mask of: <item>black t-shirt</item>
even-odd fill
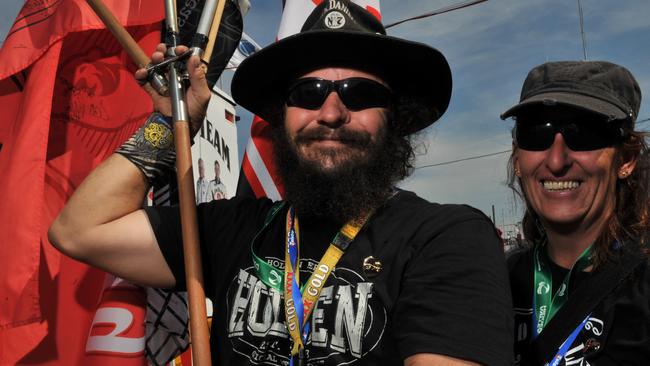
[[[349,247],[326,282],[311,317],[311,330],[306,347],[309,365],[402,365],[405,358],[418,353],[436,353],[496,366],[510,365],[512,356],[512,311],[504,257],[492,224],[481,212],[467,206],[432,204],[409,192],[401,191],[376,212]],[[250,242],[261,228],[272,205],[271,201],[246,198],[236,198],[199,205],[198,213],[207,295],[215,303],[211,338],[214,362],[219,365],[289,365],[290,344],[285,322],[283,294],[264,284],[258,277],[252,261]],[[161,249],[179,285],[184,283],[184,279],[178,211],[172,208],[152,208],[147,211]],[[300,221],[301,254],[300,267],[301,279],[307,279],[339,227],[331,222],[321,220],[317,222]],[[284,268],[286,206],[260,235],[256,254],[272,266]],[[380,272],[364,272],[363,261],[372,255],[383,266]]]
[[[559,365],[606,366],[622,365],[629,366],[650,366],[650,271],[646,261],[596,307],[574,341],[569,347],[567,353]],[[532,307],[533,287],[533,250],[524,250],[509,256],[508,263],[515,314],[515,365],[531,365],[530,356],[530,344],[532,340],[532,325],[533,311]],[[595,273],[578,272],[571,274],[569,281],[569,300],[572,293],[583,284],[587,283]],[[549,261],[554,289],[569,271]]]

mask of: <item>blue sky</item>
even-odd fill
[[[499,114],[517,101],[522,83],[529,69],[546,61],[583,59],[577,2],[569,0],[490,0],[475,6],[400,25],[389,30],[389,34],[429,44],[445,54],[452,68],[454,87],[451,104],[445,115],[418,138],[426,145],[426,152],[418,156],[416,166],[423,166],[508,150],[511,145],[510,133],[511,123],[499,120]],[[650,96],[650,0],[582,0],[588,59],[610,61],[626,66],[636,77],[647,100]],[[491,217],[494,204],[496,222],[499,226],[516,222],[519,216],[512,193],[504,184],[507,153],[494,156],[434,167],[422,167],[400,185],[432,201],[444,203],[467,203],[480,209]],[[274,41],[280,17],[281,0],[251,0],[252,7],[245,19],[245,31],[263,46]],[[458,2],[437,0],[381,0],[381,9],[385,23],[435,10]],[[5,0],[0,5],[0,38],[3,39],[23,1]],[[252,116],[240,109],[240,143],[243,144]],[[642,105],[639,119],[650,118],[650,108],[646,99]],[[223,88],[227,90],[230,75],[225,75]],[[649,122],[638,127],[650,129]],[[241,153],[246,145],[240,145]]]

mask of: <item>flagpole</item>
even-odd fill
[[[202,56],[202,59],[206,65],[210,62],[211,55],[214,49],[214,46],[218,37],[218,32],[220,25],[221,19],[223,15],[225,4],[227,0],[218,0],[218,2],[215,15],[212,21],[209,31],[209,40],[205,48],[205,50]]]
[[[136,65],[140,68],[147,67],[152,62],[136,42],[101,0],[86,0],[89,5],[100,19],[126,51]],[[167,82],[163,76],[159,74],[153,73],[150,82],[155,89],[162,95],[167,95],[168,91]]]
[[[196,212],[191,154],[191,135],[184,88],[181,82],[181,75],[174,65],[175,61],[169,65],[169,86],[162,75],[153,72],[152,85],[163,95],[170,94],[174,124],[174,137],[176,153],[176,171],[178,184],[183,244],[184,251],[190,320],[190,330],[193,364],[197,366],[211,366],[211,356],[209,344],[209,336],[201,260]],[[144,52],[101,0],[86,0],[90,6],[123,47],[138,67],[145,67],[150,64],[150,60]],[[175,0],[165,0],[168,52],[168,56],[175,57],[174,50],[179,38]],[[214,24],[214,10],[210,19],[207,24]],[[201,18],[209,16],[203,12]]]
[[[176,67],[176,62],[172,62],[169,66],[169,84],[174,130],[174,137],[176,153],[176,172],[178,187],[183,246],[190,321],[190,332],[193,364],[197,366],[211,366],[211,355],[209,343],[209,333],[206,310],[206,305],[197,218],[191,150],[191,132],[189,124],[189,116],[185,99],[185,91],[181,78],[181,73]],[[174,0],[165,0],[167,57],[175,57],[174,48],[179,44],[179,31],[177,23],[176,5]],[[203,22],[204,16],[211,20],[214,15],[214,11],[210,14],[202,13],[200,24],[212,22]]]

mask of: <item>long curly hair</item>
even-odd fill
[[[593,246],[593,262],[596,267],[605,262],[611,255],[612,243],[617,242],[623,245],[638,245],[638,249],[648,255],[647,244],[650,226],[650,153],[646,139],[650,134],[639,131],[631,131],[620,144],[616,145],[614,158],[618,165],[636,156],[637,160],[635,168],[631,175],[624,179],[617,179],[615,194],[615,209],[608,219],[604,230],[600,233]],[[532,243],[540,242],[545,235],[540,221],[527,200],[520,181],[515,175],[513,158],[517,148],[516,142],[513,142],[513,150],[508,163],[508,171],[507,184],[524,202],[526,210],[522,222],[524,236]]]

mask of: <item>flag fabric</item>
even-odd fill
[[[4,115],[0,127],[0,171],[4,172],[0,184],[0,244],[0,364],[79,365],[146,365],[144,354],[144,321],[145,297],[143,290],[105,273],[64,256],[51,246],[47,239],[47,229],[66,201],[85,176],[138,128],[151,110],[151,102],[132,77],[135,66],[85,2],[81,0],[27,0],[0,50],[0,101]],[[160,21],[164,14],[161,2],[156,0],[129,1],[105,0],[106,4],[146,52],[151,52],[160,39]]]
[[[279,174],[275,166],[273,159],[273,145],[271,135],[272,133],[270,124],[259,117],[255,116],[251,128],[251,138],[247,146],[242,162],[237,189],[237,195],[242,196],[267,197],[275,201],[282,199],[284,193]]]
[[[255,115],[251,128],[251,135],[242,162],[236,195],[260,197],[268,197],[273,200],[282,200],[284,189],[277,169],[273,161],[273,151],[271,129],[270,124]],[[285,0],[280,24],[277,37],[278,40],[299,32],[308,16],[323,0]],[[363,7],[381,20],[380,5],[380,0],[354,0],[353,2]]]
[[[186,293],[172,292],[154,288],[147,288],[146,340],[145,346],[148,359],[151,365],[157,366],[167,364],[172,360],[180,353],[188,348],[189,344],[189,323],[187,305],[187,297]]]
[[[227,69],[233,70],[236,69],[243,60],[254,53],[260,50],[261,48],[251,37],[244,32],[238,45],[234,53],[228,62]]]
[[[83,0],[27,0],[18,15],[7,35],[0,51],[0,81],[21,71],[38,59],[55,43],[70,33],[84,30],[103,29],[104,25]],[[104,0],[105,3],[122,25],[127,26],[150,24],[159,21],[163,18],[161,1],[147,0],[130,1],[110,0]]]

